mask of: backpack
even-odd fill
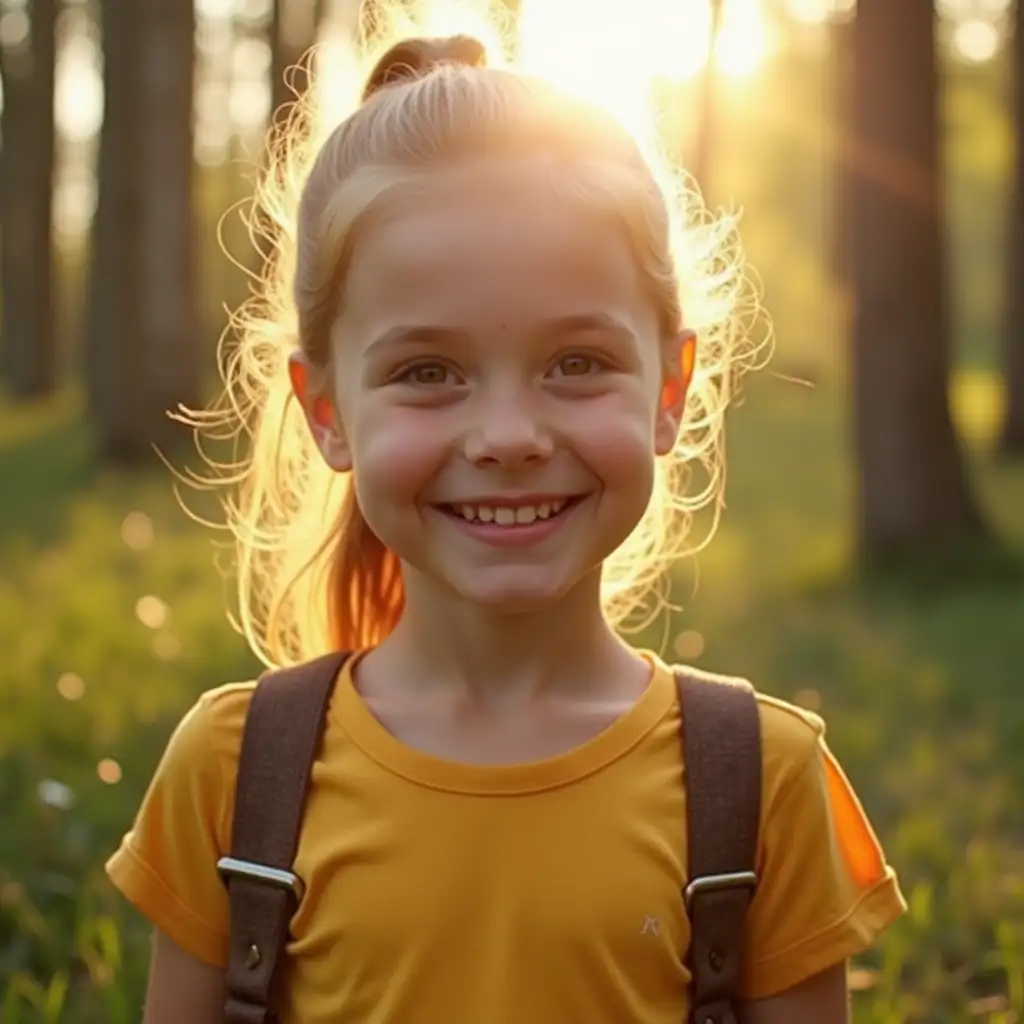
[[[225,1020],[229,1024],[280,1024],[272,1006],[274,981],[282,961],[289,922],[303,894],[302,880],[292,872],[312,765],[316,758],[333,685],[347,655],[335,653],[290,668],[264,672],[255,688],[245,725],[238,771],[231,855],[218,861],[218,870],[228,889],[230,908],[230,939]],[[693,933],[687,963],[691,976],[689,1024],[738,1024],[744,922],[756,883],[755,856],[760,817],[762,761],[759,712],[753,690],[748,682],[676,667],[682,715],[682,740],[686,759],[689,881],[682,893]]]

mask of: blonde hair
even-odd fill
[[[344,298],[345,271],[356,235],[369,213],[444,159],[529,151],[561,153],[576,168],[573,197],[614,213],[627,229],[666,339],[684,323],[698,332],[697,361],[682,429],[673,453],[657,460],[654,495],[640,524],[605,566],[602,596],[605,614],[618,627],[643,610],[653,613],[663,606],[665,571],[672,562],[702,546],[688,540],[693,513],[708,506],[712,514],[705,542],[714,530],[722,503],[724,463],[721,453],[724,413],[739,374],[756,351],[748,330],[752,303],[732,216],[709,217],[686,175],[644,153],[629,131],[601,110],[562,93],[546,80],[485,65],[484,49],[473,37],[400,40],[375,62],[353,112],[321,140],[314,102],[299,102],[275,145],[255,198],[256,221],[272,243],[255,295],[236,313],[221,346],[224,393],[209,411],[183,411],[180,418],[195,427],[200,453],[217,474],[201,482],[230,488],[224,507],[237,552],[238,626],[261,661],[272,666],[296,663],[331,649],[357,649],[380,642],[393,628],[404,604],[400,563],[365,523],[348,474],[333,473],[323,462],[290,387],[287,358],[297,345],[318,372],[312,387],[322,392],[330,378],[330,327]],[[203,452],[202,436],[241,441],[247,446],[239,461],[219,464]]]

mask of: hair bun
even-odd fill
[[[362,97],[364,101],[381,89],[392,85],[421,78],[436,68],[446,64],[471,67],[481,67],[487,64],[487,50],[480,41],[470,35],[454,35],[449,37],[427,38],[411,38],[397,43],[387,50],[375,65],[363,89]]]

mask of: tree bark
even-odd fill
[[[55,125],[54,112],[57,0],[34,0],[25,8],[30,18],[29,36],[22,42],[0,45],[0,77],[3,83],[4,101],[0,124],[4,144],[0,158],[0,285],[3,300],[1,330],[4,348],[4,374],[13,397],[26,400],[53,392],[57,375],[57,347],[54,299],[53,187],[55,155]]]
[[[273,0],[269,37],[271,56],[271,116],[273,121],[280,122],[296,99],[303,95],[309,84],[309,52],[316,43],[317,33],[324,14],[324,0]]]
[[[1017,0],[1013,35],[1013,98],[1016,150],[1015,172],[1013,178],[1013,193],[1008,235],[1007,262],[1006,320],[1004,332],[1004,375],[1007,400],[1006,415],[1002,430],[1001,447],[1006,454],[1024,457],[1024,0]]]
[[[859,540],[862,554],[869,562],[895,555],[939,551],[948,543],[985,535],[983,522],[970,490],[949,407],[950,339],[938,104],[934,0],[860,0],[854,30],[855,72],[855,221],[853,226],[855,295],[852,365],[855,444],[858,468]]]
[[[142,229],[141,248],[143,333],[146,353],[148,438],[159,445],[173,445],[182,429],[165,414],[180,403],[196,409],[200,402],[200,362],[201,346],[196,270],[197,251],[194,215],[194,162],[193,119],[195,32],[195,4],[181,0],[147,0],[144,36],[144,124],[140,126],[139,169],[142,179]]]
[[[146,4],[104,0],[102,7],[105,109],[100,141],[98,203],[93,235],[88,323],[86,379],[91,417],[96,429],[101,457],[126,462],[152,457],[152,446],[169,447],[180,438],[180,430],[166,414],[178,404],[199,405],[199,334],[194,245],[192,111],[194,43],[194,5],[176,0],[147,0]]]
[[[142,119],[143,99],[140,92],[143,12],[141,4],[101,0],[100,15],[104,57],[103,66],[104,115],[101,128],[97,176],[97,207],[92,229],[85,356],[88,411],[96,433],[100,456],[118,461],[139,457],[145,441],[136,428],[144,400],[141,268],[136,246],[142,214],[141,178],[137,171],[137,131]]]

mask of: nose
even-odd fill
[[[531,396],[516,392],[497,394],[492,390],[489,394],[481,396],[472,413],[471,422],[465,436],[465,456],[472,464],[511,467],[543,463],[551,458],[554,448],[552,434],[536,401],[531,400]]]

